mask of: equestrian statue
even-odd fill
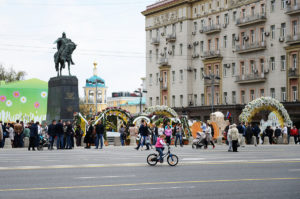
[[[74,65],[74,63],[72,59],[72,54],[75,49],[76,49],[76,45],[72,40],[67,38],[65,33],[63,31],[62,36],[62,37],[57,39],[54,43],[58,44],[57,45],[57,51],[54,56],[55,67],[57,72],[57,76],[62,76],[62,69],[66,68],[65,67],[65,64],[67,61],[68,67],[69,76],[71,76],[70,69],[70,65]]]

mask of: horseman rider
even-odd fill
[[[72,42],[71,40],[66,38],[66,35],[64,31],[62,34],[62,37],[57,39],[54,43],[58,44],[57,45],[57,50],[58,48],[57,55],[55,58],[55,63],[58,63],[59,59],[59,56],[60,58],[62,52],[67,44],[70,42]],[[72,56],[71,58],[71,64],[74,65],[74,63],[72,59]]]

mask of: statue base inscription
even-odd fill
[[[48,85],[48,94],[47,117],[47,122],[50,123],[53,119],[57,120],[61,119],[65,121],[68,120],[73,120],[73,116],[74,112],[79,112],[79,104],[78,85],[78,81],[77,77],[73,76],[61,76],[57,77],[54,77],[49,80]]]

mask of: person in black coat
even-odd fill
[[[253,134],[256,138],[257,144],[259,144],[259,135],[261,131],[257,124],[255,124],[252,130]]]
[[[83,132],[80,125],[78,125],[75,131],[76,144],[77,146],[81,146],[81,143]]]
[[[62,122],[62,120],[59,120],[57,124],[55,126],[55,130],[57,138],[57,149],[63,149],[63,145],[64,133],[64,128]]]
[[[66,138],[66,149],[72,149],[72,144],[71,139],[72,139],[73,129],[72,125],[70,121],[67,122]]]
[[[253,135],[252,129],[250,124],[248,124],[246,131],[246,140],[247,144],[251,144],[251,140]]]
[[[85,144],[86,142],[86,147],[84,148],[89,149],[90,149],[92,142],[92,136],[94,129],[94,128],[91,121],[89,121],[89,125],[88,132],[87,130],[84,140]]]
[[[97,150],[99,146],[99,140],[100,142],[100,149],[104,148],[103,147],[103,142],[104,130],[105,132],[104,126],[101,121],[100,119],[99,121],[95,127],[96,135],[95,146]]]
[[[31,121],[31,124],[29,128],[30,129],[30,133],[29,146],[28,148],[29,152],[31,147],[33,151],[35,151],[36,141],[37,143],[38,137],[38,128],[37,124],[34,123],[34,121]]]
[[[49,149],[52,150],[53,150],[53,146],[56,134],[56,120],[51,121],[53,122],[48,126],[48,133],[50,145],[49,144]]]
[[[270,126],[267,126],[266,130],[265,131],[267,137],[268,135],[269,139],[269,143],[272,144],[273,144],[273,128],[272,130]]]

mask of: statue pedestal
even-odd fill
[[[49,80],[48,85],[48,94],[47,117],[47,122],[51,124],[51,121],[55,119],[56,120],[62,119],[63,120],[73,120],[73,116],[74,112],[78,112],[79,110],[79,104],[78,85],[78,81],[77,77],[73,76],[60,76],[58,77],[54,77]]]

